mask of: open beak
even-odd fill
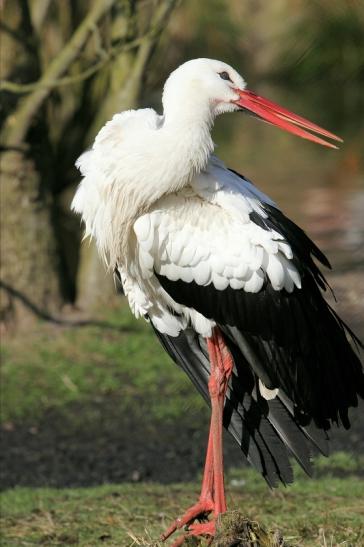
[[[235,103],[243,109],[252,113],[260,119],[298,136],[316,143],[332,148],[338,148],[333,144],[312,133],[315,133],[336,141],[343,142],[341,138],[311,122],[285,109],[277,104],[258,95],[253,92],[246,90],[242,90],[236,89],[239,95],[239,99]]]

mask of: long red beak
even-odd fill
[[[251,112],[261,119],[280,128],[310,141],[332,148],[338,148],[335,145],[309,132],[310,131],[336,141],[343,142],[341,138],[311,122],[285,109],[277,104],[258,95],[253,92],[246,90],[236,90],[240,97],[235,103],[239,106]]]

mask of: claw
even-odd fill
[[[214,520],[203,523],[193,524],[189,526],[187,533],[184,534],[176,538],[176,539],[172,545],[172,547],[180,547],[184,543],[187,538],[195,536],[210,536],[209,540],[207,545],[210,545],[213,540],[215,533],[215,521]]]
[[[213,503],[208,501],[204,502],[200,501],[194,505],[187,510],[183,516],[176,519],[170,526],[164,534],[162,534],[161,539],[162,541],[166,541],[176,530],[181,528],[184,526],[189,525],[196,519],[206,519],[208,515],[213,509]]]
[[[213,520],[203,523],[194,524],[190,526],[188,531],[187,536],[203,536],[207,535],[210,536],[214,536],[215,534],[215,522],[216,521]]]

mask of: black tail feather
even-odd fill
[[[318,439],[320,433],[315,431],[315,436],[311,437],[303,427],[297,423],[292,411],[293,406],[288,399],[282,402],[280,398],[267,401],[260,396],[257,389],[257,377],[252,371],[250,362],[233,340],[225,334],[225,341],[233,356],[235,365],[226,400],[224,412],[224,426],[238,443],[250,463],[260,472],[272,488],[280,482],[287,484],[293,482],[293,473],[289,458],[291,453],[308,474],[312,472],[311,458],[309,446],[310,440],[324,452],[323,443]],[[184,331],[176,338],[161,333],[154,329],[162,345],[172,358],[186,373],[205,400],[209,403],[208,384],[210,368],[205,339],[190,328]],[[325,438],[326,433],[321,432]]]
[[[318,449],[321,454],[328,457],[330,452],[329,447],[329,437],[327,431],[322,429],[317,428],[315,424],[312,422],[304,426],[300,425],[300,428],[315,448]],[[279,394],[279,399],[288,411],[291,416],[295,415],[294,414],[294,406],[291,400],[281,391]]]

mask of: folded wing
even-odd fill
[[[193,319],[201,316],[210,326],[219,325],[235,359],[235,375],[230,386],[229,402],[226,407],[226,426],[238,440],[247,456],[253,458],[248,449],[244,450],[244,434],[259,440],[261,428],[265,427],[265,445],[274,461],[284,461],[271,454],[283,444],[309,470],[309,460],[297,431],[324,451],[322,437],[316,430],[328,431],[333,421],[349,427],[348,408],[357,405],[358,395],[364,397],[364,377],[360,362],[348,339],[360,343],[321,296],[327,284],[314,259],[328,266],[327,260],[305,233],[279,211],[271,201],[246,180],[216,162],[184,192],[165,197],[147,214],[139,218],[135,225],[139,256],[144,278],[162,287],[161,297],[166,296],[171,312],[186,319],[179,338],[169,337],[167,331],[159,335],[172,357],[184,368],[202,393],[205,389],[206,363],[201,355],[193,361],[186,349],[188,319],[197,336],[208,335],[206,324]],[[284,482],[289,481],[288,467],[281,477]],[[160,329],[150,314],[150,319],[160,333]],[[267,455],[259,465],[268,465]]]

